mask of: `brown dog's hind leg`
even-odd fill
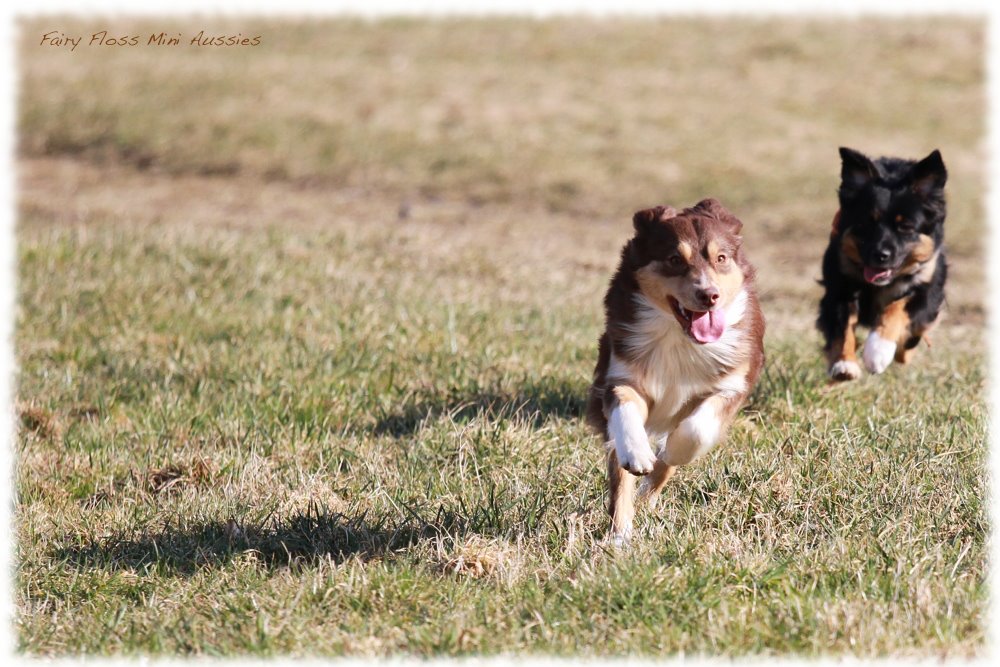
[[[638,495],[639,499],[647,502],[651,508],[656,506],[660,493],[666,484],[676,471],[676,466],[671,466],[658,459],[655,464],[653,470],[649,475],[645,476],[639,486]]]

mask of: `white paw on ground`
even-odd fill
[[[614,531],[609,536],[609,543],[615,548],[624,548],[630,544],[632,537],[632,529],[629,528],[624,531]]]
[[[868,371],[878,374],[883,372],[892,362],[894,358],[897,346],[895,342],[883,339],[878,333],[874,331],[870,333],[865,342],[863,353],[864,364]]]
[[[829,370],[829,377],[836,381],[844,381],[858,379],[861,375],[861,369],[857,362],[852,360],[839,360],[832,365]]]

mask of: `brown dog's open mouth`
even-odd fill
[[[668,301],[675,317],[687,335],[700,344],[709,343],[719,340],[724,332],[726,324],[724,311],[720,308],[712,311],[691,311],[680,305],[677,299],[668,296]]]

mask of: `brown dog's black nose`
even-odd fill
[[[720,293],[718,289],[714,287],[712,287],[705,289],[700,289],[696,294],[697,297],[702,304],[707,307],[714,306],[718,301],[720,297]]]

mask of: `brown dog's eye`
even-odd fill
[[[725,264],[728,259],[727,255],[721,253],[717,256],[716,260],[718,264]]]
[[[668,258],[668,264],[672,267],[679,267],[682,263],[682,258],[678,255],[673,255]]]

